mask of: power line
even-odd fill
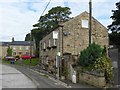
[[[49,0],[49,1],[42,13],[40,17],[41,19],[41,17],[44,13],[49,5],[51,1],[52,0]],[[41,21],[40,19],[39,21]]]

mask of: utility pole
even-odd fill
[[[58,35],[57,48],[57,52],[56,61],[57,73],[57,78],[59,81],[60,73],[60,30],[58,30]]]
[[[92,0],[90,0],[89,3],[89,46],[92,42],[91,41],[92,36],[91,32],[92,34]]]
[[[31,64],[31,60],[32,52],[32,34],[30,30],[30,62]]]
[[[63,29],[64,26],[59,24],[59,28],[60,26],[62,29],[61,36],[62,34],[62,48],[61,55],[63,56],[64,49],[63,46],[64,42],[63,38],[64,40],[63,35]],[[60,32],[60,31],[59,30],[59,32]]]

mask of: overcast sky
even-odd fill
[[[50,0],[0,0],[0,41],[11,41],[12,36],[13,38],[14,36],[15,40],[20,41],[24,40],[26,34],[30,32],[30,31],[33,27],[31,26],[36,23],[38,23],[37,22],[45,7],[49,1]],[[115,10],[116,8],[115,3],[119,1],[120,0],[92,0],[93,4],[92,5],[93,18],[94,17],[106,27],[107,27],[107,25],[111,24],[112,20],[111,21],[110,17],[112,14],[111,10]],[[49,10],[53,7],[60,6],[66,6],[70,7],[72,12],[71,17],[72,17],[76,16],[85,11],[87,11],[89,10],[88,6],[89,0],[51,0],[51,2],[48,7],[44,14],[46,14],[48,10]]]

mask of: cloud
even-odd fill
[[[39,17],[39,14],[34,12],[31,10],[26,10],[22,7],[19,7],[19,6],[15,8],[14,6],[9,5],[6,3],[8,5],[7,8],[4,4],[4,7],[3,5],[1,10],[0,8],[1,15],[2,13],[1,18],[1,22],[0,20],[1,25],[0,32],[2,32],[2,39],[7,40],[11,40],[11,37],[15,37],[17,41],[18,40],[24,40],[25,35],[32,29],[32,25],[36,23]],[[24,6],[22,3],[21,6]]]
[[[26,34],[33,28],[32,25],[36,23],[38,23],[37,22],[45,7],[49,1],[50,0],[0,0],[0,14],[1,12],[0,19],[0,37],[2,34],[2,40],[6,41],[10,41],[11,39],[11,37],[15,37],[15,40],[24,40]],[[92,2],[92,15],[99,21],[104,25],[107,27],[107,25],[111,24],[112,19],[110,19],[110,17],[112,14],[111,10],[112,10],[116,8],[115,3],[118,1],[116,0],[92,0],[93,4]],[[77,16],[78,15],[84,11],[89,11],[89,0],[51,0],[51,2],[48,7],[46,11],[43,13],[46,14],[52,7],[61,6],[67,6],[71,8],[72,13],[71,17]]]

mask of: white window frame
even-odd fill
[[[26,50],[29,50],[29,46],[26,46]]]
[[[56,39],[53,39],[53,45],[56,46]]]
[[[20,45],[19,50],[22,50],[22,47]]]
[[[89,24],[87,23],[89,23],[87,19],[82,19],[81,21],[82,25],[81,23],[82,27],[83,28],[89,28]]]
[[[13,50],[16,50],[16,47],[13,47]]]

